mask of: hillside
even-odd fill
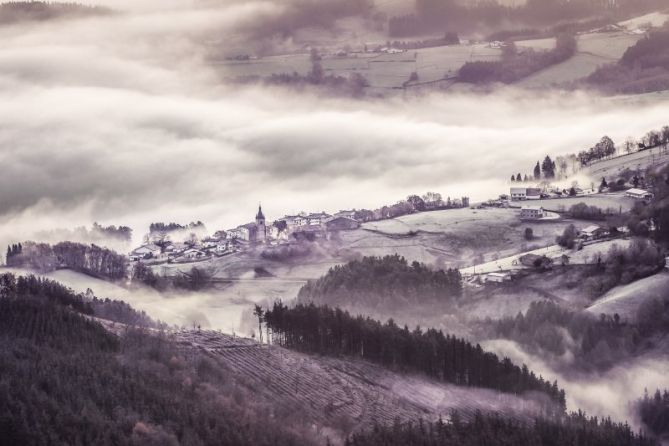
[[[650,299],[665,297],[669,286],[669,273],[664,272],[628,284],[616,287],[611,290],[588,307],[586,311],[596,315],[604,313],[610,315],[619,314],[621,318],[633,321],[636,319],[637,311],[642,304]]]
[[[284,419],[282,424],[264,418],[264,409],[244,388],[233,383],[207,358],[194,352],[187,358],[180,355],[173,345],[161,336],[149,336],[143,331],[127,329],[122,337],[117,337],[73,309],[80,308],[82,312],[90,312],[81,300],[54,283],[20,278],[13,284],[11,276],[2,275],[0,291],[0,433],[0,443],[10,445],[41,445],[46,443],[111,445],[116,444],[172,445],[183,444],[218,445],[283,445],[312,443],[309,433],[298,435],[290,430],[291,423]]]
[[[0,438],[14,444],[42,444],[40,439],[49,438],[69,444],[125,444],[278,445],[324,443],[327,438],[339,444],[351,433],[369,429],[376,425],[421,418],[435,421],[456,409],[467,419],[477,411],[498,413],[516,420],[528,420],[538,415],[544,401],[530,394],[526,397],[439,382],[421,375],[399,373],[364,361],[307,355],[275,346],[261,345],[252,340],[208,331],[181,331],[169,334],[152,329],[135,329],[122,323],[84,317],[93,313],[86,300],[54,282],[5,274],[0,277],[0,397]]]
[[[489,390],[468,388],[436,382],[423,376],[398,374],[365,361],[308,355],[275,346],[260,345],[253,341],[212,332],[183,331],[175,334],[175,341],[184,347],[194,347],[214,356],[231,376],[253,389],[267,401],[273,401],[274,410],[278,413],[298,412],[310,423],[315,423],[327,432],[348,433],[371,427],[376,423],[388,424],[397,419],[405,421],[418,418],[435,420],[450,413],[453,408],[468,416],[477,411],[503,413],[513,418],[526,419],[537,413],[539,407],[531,400]]]
[[[37,1],[13,1],[0,4],[0,25],[8,25],[26,22],[34,22],[47,21],[57,19],[81,17],[99,15],[107,15],[113,12],[111,9],[99,6],[90,6],[79,3],[51,2]]]

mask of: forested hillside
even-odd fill
[[[619,315],[603,315],[595,316],[588,313],[567,310],[552,302],[533,302],[525,314],[521,314],[494,322],[490,321],[484,323],[486,334],[494,338],[500,337],[516,341],[533,352],[548,358],[559,360],[567,351],[577,359],[570,367],[605,370],[647,348],[652,335],[669,333],[669,299],[649,299],[640,306],[635,321],[622,320]]]
[[[289,423],[281,425],[256,406],[246,390],[232,383],[212,360],[194,352],[187,357],[163,337],[130,329],[122,339],[108,333],[98,324],[77,313],[75,309],[86,312],[90,309],[75,296],[66,294],[51,282],[29,281],[12,284],[10,274],[1,277],[0,318],[0,445],[52,445],[284,445],[311,444],[308,433],[299,436],[289,431]]]
[[[109,249],[97,246],[71,242],[63,242],[52,245],[42,243],[28,242],[15,244],[7,248],[6,263],[9,267],[28,268],[44,273],[53,271],[60,268],[67,268],[96,277],[112,280],[120,280],[126,276],[128,262],[125,256]]]
[[[13,1],[0,4],[0,25],[29,21],[42,21],[61,18],[107,14],[112,13],[110,9],[98,6],[89,6],[72,2],[66,3],[35,1]]]
[[[637,411],[641,420],[651,433],[665,440],[669,439],[669,390],[665,389],[662,393],[658,388],[651,397],[647,393],[641,399],[636,402]]]
[[[589,418],[580,411],[569,415],[558,421],[537,419],[534,423],[527,424],[507,419],[494,415],[486,415],[478,414],[471,422],[462,422],[457,415],[448,423],[440,421],[433,423],[419,421],[415,423],[405,424],[396,424],[391,427],[377,427],[372,432],[355,435],[346,442],[346,446],[399,446],[410,445],[433,446],[517,446],[521,445],[544,446],[566,445],[577,446],[651,446],[658,445],[655,441],[632,431],[628,424],[616,423],[608,419]]]
[[[651,32],[633,46],[627,49],[620,61],[601,67],[587,78],[588,83],[610,92],[633,94],[665,90],[669,87],[669,26],[665,25],[662,29],[656,30]]]
[[[459,271],[455,269],[441,270],[434,270],[418,262],[408,263],[406,259],[397,255],[382,257],[365,257],[361,260],[352,261],[345,265],[333,267],[322,277],[317,280],[308,282],[298,293],[298,300],[302,302],[314,302],[334,306],[353,306],[380,310],[424,303],[454,303],[462,293],[462,281]]]
[[[384,324],[363,316],[354,317],[339,309],[309,305],[298,305],[290,309],[278,301],[264,316],[268,328],[272,333],[272,340],[283,346],[305,352],[328,355],[357,357],[395,369],[424,373],[436,379],[465,386],[483,387],[516,394],[528,392],[544,392],[552,402],[544,401],[545,412],[552,414],[561,413],[565,408],[565,395],[556,382],[552,384],[528,370],[527,366],[519,367],[506,358],[500,360],[495,354],[484,351],[481,347],[433,329],[409,331],[408,327],[400,328],[391,320]]]

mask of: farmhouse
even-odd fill
[[[329,220],[325,223],[326,231],[331,232],[345,230],[351,230],[356,229],[361,225],[358,221],[351,218],[345,217],[336,217]]]
[[[490,273],[485,276],[484,277],[484,282],[489,282],[500,283],[507,282],[511,280],[511,276],[509,273],[499,272],[493,272],[495,273]]]
[[[523,206],[521,209],[520,218],[523,220],[538,220],[544,218],[546,214],[543,207],[537,206]]]
[[[607,235],[608,231],[601,227],[596,225],[592,225],[587,227],[580,231],[580,238],[587,240],[594,240],[599,239]]]
[[[654,197],[653,193],[650,192],[642,189],[633,188],[626,191],[625,195],[632,198],[649,200],[653,198]]]
[[[159,256],[161,252],[161,248],[159,246],[152,244],[147,244],[139,247],[134,250],[130,253],[130,258],[133,260],[148,259]]]
[[[511,201],[533,200],[537,200],[541,198],[541,190],[537,188],[517,187],[511,187],[510,190]]]
[[[313,213],[306,216],[307,224],[310,225],[320,225],[324,223],[325,223],[325,221],[331,217],[330,215],[324,212],[320,212],[322,213]]]
[[[197,259],[205,257],[206,255],[204,252],[197,249],[188,249],[183,253],[184,257],[188,258],[189,259]]]

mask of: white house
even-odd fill
[[[538,220],[544,218],[546,215],[546,213],[542,206],[523,206],[521,209],[520,218],[524,220]]]
[[[484,282],[489,282],[500,283],[507,282],[511,280],[511,276],[509,273],[503,272],[494,272],[488,274],[484,276]]]
[[[309,225],[320,225],[324,223],[325,221],[331,217],[329,214],[322,212],[320,213],[315,213],[309,214],[306,218],[308,226]]]
[[[626,191],[625,195],[632,198],[639,199],[644,199],[649,200],[653,198],[654,194],[648,191],[642,189],[634,188],[633,188]]]
[[[516,201],[526,200],[527,198],[527,188],[525,187],[511,187],[510,190],[510,196],[511,200]]]
[[[203,252],[199,250],[195,249],[189,249],[184,252],[183,256],[189,259],[198,259],[206,256],[207,255]]]
[[[139,247],[134,250],[130,253],[130,258],[134,260],[143,259],[147,259],[159,256],[161,252],[161,248],[154,244],[147,244]]]
[[[242,240],[249,241],[251,236],[250,225],[244,225],[233,229],[230,229],[227,233],[229,239],[237,239]]]
[[[606,235],[607,231],[603,228],[596,225],[592,225],[587,227],[580,231],[580,237],[589,240],[594,240],[602,237]]]

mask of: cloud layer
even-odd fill
[[[212,230],[247,222],[260,200],[272,218],[288,212],[376,206],[399,199],[410,193],[436,189],[446,195],[484,199],[501,193],[511,172],[526,172],[543,155],[579,151],[606,133],[619,141],[665,123],[669,106],[640,101],[618,102],[576,94],[529,96],[513,90],[488,95],[440,94],[356,101],[275,89],[225,85],[225,67],[210,63],[212,42],[241,40],[255,17],[284,15],[284,3],[254,2],[225,2],[215,7],[176,2],[143,3],[115,16],[0,29],[0,36],[6,44],[0,51],[0,211],[0,241],[29,237],[32,231],[92,222],[133,225],[140,235],[151,220],[204,220]]]

